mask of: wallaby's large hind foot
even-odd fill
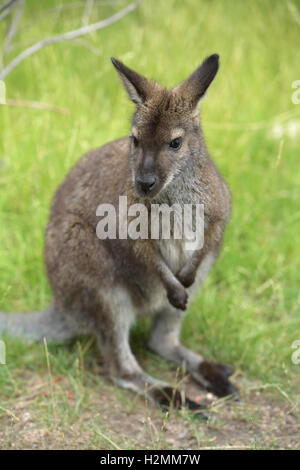
[[[171,407],[177,409],[181,409],[184,407],[190,410],[195,411],[200,411],[201,409],[201,414],[204,419],[209,419],[210,415],[204,411],[204,407],[200,404],[183,395],[179,390],[174,388],[170,386],[167,386],[161,389],[153,389],[153,396],[155,403],[159,404],[163,409],[167,409]]]
[[[236,400],[240,400],[237,387],[228,379],[233,373],[233,369],[225,365],[207,361],[201,356],[195,353],[182,345],[179,338],[180,334],[180,329],[183,316],[182,312],[169,309],[156,316],[147,346],[154,352],[180,366],[184,363],[186,369],[197,383],[220,398],[231,394]]]
[[[158,405],[164,409],[174,408],[179,409],[185,407],[190,410],[203,410],[203,406],[183,395],[180,390],[156,379],[144,373],[136,374],[130,377],[122,378],[112,378],[113,382],[124,388],[126,388],[136,392],[150,402]],[[203,412],[203,418],[208,419],[209,415]]]
[[[223,364],[215,363],[214,362],[202,361],[199,365],[197,369],[191,371],[191,374],[194,379],[208,390],[218,397],[222,397],[226,396],[231,395],[236,399],[234,400],[240,401],[238,389],[229,379],[230,376],[233,375],[234,371],[233,369]]]

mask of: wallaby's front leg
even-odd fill
[[[201,356],[197,354],[185,347],[180,343],[180,333],[181,325],[184,314],[178,310],[176,311],[170,307],[170,310],[162,312],[155,318],[148,343],[149,348],[163,357],[179,365],[185,364],[186,369],[199,384],[209,391],[213,392],[216,396],[221,397],[228,395],[234,395],[238,400],[238,392],[236,386],[227,379],[233,374],[233,370],[229,367],[225,365],[207,361]]]
[[[188,288],[194,283],[197,271],[200,265],[204,259],[207,254],[216,251],[216,255],[217,254],[222,236],[222,232],[220,224],[215,223],[212,228],[206,236],[204,245],[202,249],[195,250],[190,258],[180,271],[176,275],[177,278],[184,287]]]
[[[190,259],[184,266],[176,275],[177,278],[184,287],[187,288],[189,287],[194,283],[196,275],[198,268],[203,260],[205,255],[205,253],[203,249],[202,250],[198,250],[194,251],[191,258]]]
[[[176,309],[185,310],[187,305],[188,295],[183,285],[182,284],[173,273],[166,263],[162,256],[157,247],[154,243],[143,243],[141,242],[138,249],[144,258],[148,263],[150,262],[154,268],[165,288],[167,293],[168,300]]]
[[[187,305],[188,296],[186,290],[162,259],[158,259],[157,262],[156,268],[161,280],[165,287],[167,292],[167,296],[170,303],[176,308],[181,310],[185,310]]]

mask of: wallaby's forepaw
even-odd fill
[[[177,288],[173,290],[168,292],[168,299],[169,301],[176,309],[185,310],[187,306],[188,297],[187,293],[183,287],[179,288],[177,286]]]
[[[176,276],[177,278],[184,287],[187,288],[191,286],[194,283],[195,279],[195,275],[191,273],[184,273],[184,272],[182,269]]]
[[[197,376],[199,373],[200,378],[204,378],[204,379],[207,384],[206,389],[214,394],[219,397],[223,397],[229,395],[233,395],[236,401],[240,401],[238,389],[234,384],[230,382],[228,378],[234,373],[233,369],[225,365],[206,361],[202,361],[199,366],[197,373],[193,374],[194,377],[197,381]],[[203,381],[199,380],[200,384]]]

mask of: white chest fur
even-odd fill
[[[185,249],[185,244],[184,240],[177,240],[172,239],[168,240],[159,240],[159,247],[162,255],[167,264],[173,273],[176,274],[186,263],[191,256],[191,252]]]

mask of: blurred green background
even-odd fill
[[[0,105],[0,293],[1,311],[26,311],[45,307],[52,298],[43,264],[43,240],[52,196],[57,186],[83,153],[129,133],[133,106],[127,99],[110,61],[113,55],[141,73],[170,87],[183,80],[211,53],[219,52],[221,60],[220,70],[201,108],[202,123],[209,151],[229,185],[232,195],[233,211],[220,258],[191,308],[184,325],[183,338],[187,345],[215,360],[230,363],[243,370],[247,376],[280,384],[287,391],[297,383],[300,367],[291,362],[292,342],[300,338],[300,242],[300,176],[299,172],[300,106],[292,103],[292,83],[300,78],[300,2],[279,0],[163,0],[145,0],[136,10],[115,24],[81,39],[49,46],[22,62],[5,80],[8,100],[43,102],[61,108],[63,112],[19,106]],[[57,9],[62,1],[27,1],[18,32],[5,59],[6,64],[26,47],[43,38],[81,27],[85,2],[69,2],[69,8]],[[109,16],[125,6],[126,2],[95,2],[89,18],[90,23]],[[138,344],[147,327],[143,325],[135,329],[134,341]],[[3,45],[7,24],[0,22],[0,38]]]

